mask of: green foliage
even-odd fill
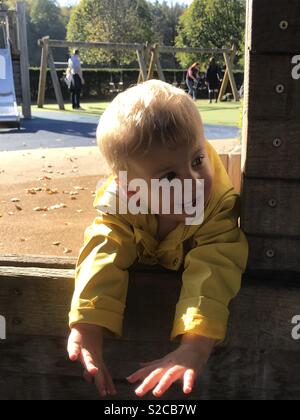
[[[67,39],[71,41],[75,40],[91,42],[141,43],[150,42],[153,40],[153,33],[151,27],[151,15],[149,6],[147,1],[143,0],[81,0],[78,6],[73,10],[68,27],[67,34]],[[84,62],[90,64],[102,63],[123,64],[128,64],[133,61],[136,57],[134,52],[123,51],[111,52],[104,50],[84,50],[82,54]]]
[[[28,32],[29,54],[30,63],[35,65],[39,64],[41,51],[38,45],[38,40],[45,36],[49,36],[54,39],[65,39],[66,31],[65,26],[58,3],[54,0],[26,0],[27,6]],[[56,53],[56,59],[63,58],[65,54],[61,51]]]
[[[235,44],[243,56],[243,43],[245,27],[246,0],[194,0],[192,4],[181,17],[179,20],[178,35],[176,39],[176,46],[181,47],[216,48],[229,47],[233,44]],[[182,66],[188,67],[194,61],[199,61],[199,57],[189,54],[178,54],[178,59]]]

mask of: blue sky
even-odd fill
[[[58,1],[62,6],[69,5],[73,5],[78,3],[80,1],[78,0],[58,0]],[[192,1],[193,0],[177,0],[180,4],[181,3],[189,5]],[[168,1],[168,3],[176,2],[176,0],[166,0]]]

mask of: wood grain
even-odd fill
[[[243,185],[244,190],[243,194],[242,227],[245,233],[255,235],[283,236],[297,238],[300,242],[300,203],[299,199],[300,193],[300,182],[295,181],[264,179],[256,179],[245,177]]]
[[[244,120],[245,127],[244,138],[249,140],[246,142],[247,152],[247,160],[244,169],[244,173],[247,177],[256,178],[270,178],[288,180],[300,180],[300,144],[299,140],[300,126],[299,120],[292,120],[287,119],[283,120],[254,120],[249,124]]]
[[[269,53],[281,51],[300,52],[300,41],[299,37],[300,27],[300,4],[298,0],[267,0],[249,0],[249,7],[253,9],[252,21],[250,29],[250,49],[258,52]],[[281,23],[286,21],[289,26]]]
[[[203,400],[208,399],[300,399],[300,372],[298,368],[300,361],[300,343],[291,339],[292,317],[299,312],[300,282],[289,283],[265,281],[244,275],[242,292],[231,305],[231,316],[227,338],[222,345],[216,348],[205,372],[198,381],[191,396],[184,396],[179,383],[175,384],[163,398],[168,400],[185,399]],[[18,296],[22,303],[12,296],[9,284],[11,279],[0,278],[1,295],[9,296],[6,301],[1,300],[1,312],[5,314],[13,308],[17,317],[20,308],[27,308],[27,323],[21,332],[9,330],[7,340],[0,343],[0,399],[37,399],[44,400],[77,399],[90,400],[99,399],[95,390],[81,379],[81,366],[69,362],[66,352],[67,330],[62,334],[62,326],[66,321],[68,306],[72,291],[68,280],[58,279],[54,281],[51,276],[43,281],[39,278],[31,279],[31,283],[25,278],[23,293]],[[124,324],[124,335],[122,339],[115,339],[108,335],[105,339],[104,357],[118,390],[118,395],[106,399],[122,399],[135,400],[134,388],[138,385],[129,385],[124,378],[137,369],[139,361],[149,361],[163,356],[177,347],[179,341],[170,343],[169,334],[174,307],[181,284],[179,273],[157,273],[131,273]],[[149,393],[142,399],[159,401]],[[44,326],[35,320],[36,316],[44,318]],[[40,305],[42,309],[38,314],[34,305]],[[31,325],[37,325],[37,329],[33,331]]]

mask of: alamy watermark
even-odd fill
[[[6,338],[6,321],[5,317],[4,317],[0,315],[0,340],[5,340]]]
[[[292,78],[295,80],[300,80],[300,55],[295,55],[297,56],[293,56],[292,61],[293,68],[292,71]]]
[[[185,218],[185,225],[198,225],[203,223],[204,217],[204,179],[198,179],[194,180],[190,179],[181,180],[177,178],[171,180],[165,179],[151,179],[151,188],[149,194],[149,187],[146,181],[140,178],[135,178],[128,183],[128,178],[127,171],[120,171],[118,178],[120,200],[118,202],[114,184],[112,184],[106,189],[106,193],[111,194],[110,206],[108,207],[100,202],[97,206],[98,209],[106,213],[117,214],[117,200],[119,205],[118,214],[156,214],[171,215],[171,202],[173,202],[173,214],[193,216]],[[149,198],[150,197],[151,205],[149,208]],[[101,186],[99,181],[97,188]]]
[[[292,330],[292,338],[295,340],[300,340],[300,315],[295,315],[292,320],[292,324],[295,325],[293,329]]]

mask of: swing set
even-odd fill
[[[136,52],[139,65],[139,75],[137,83],[141,83],[154,78],[154,71],[156,69],[159,80],[166,81],[160,60],[160,54],[168,53],[173,54],[175,59],[176,53],[189,53],[201,55],[206,54],[216,55],[223,54],[226,66],[226,71],[223,80],[219,95],[219,100],[224,96],[229,82],[230,83],[235,101],[239,101],[239,96],[233,72],[234,60],[236,52],[235,47],[228,49],[220,49],[180,48],[169,46],[162,46],[158,44],[150,45],[152,44],[97,42],[73,42],[58,40],[53,40],[48,37],[43,37],[38,43],[42,50],[41,55],[41,61],[39,87],[37,104],[39,108],[43,108],[45,101],[45,95],[47,71],[49,66],[51,76],[56,98],[60,110],[65,110],[64,102],[60,84],[56,70],[53,55],[53,50],[57,48],[101,49],[108,50],[117,50],[122,51],[127,50],[131,50]],[[121,69],[121,75],[118,82],[114,81],[112,70],[110,74],[109,93],[121,93],[124,89],[124,78],[123,69]],[[183,78],[180,84],[181,88],[185,89],[185,73],[183,70]],[[174,69],[174,79],[173,84],[178,86],[176,71]]]

